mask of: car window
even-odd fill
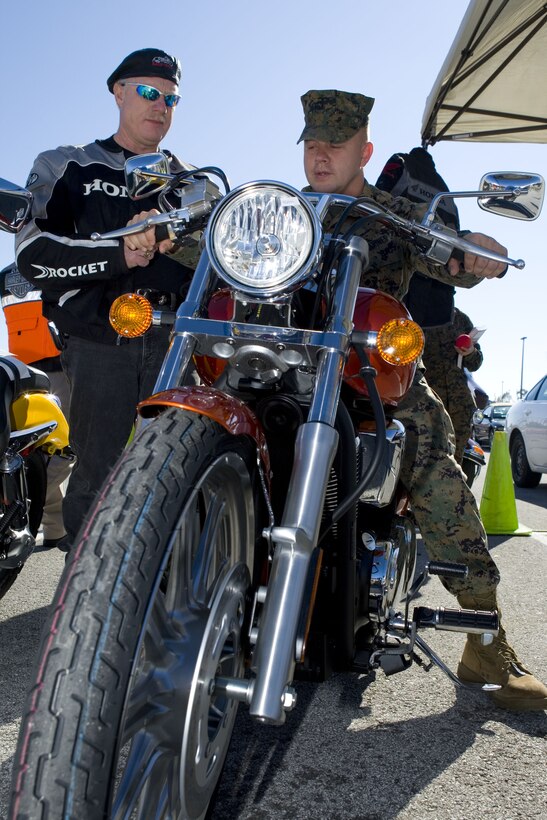
[[[540,401],[547,401],[547,378],[545,378],[538,392],[537,396],[537,400]]]
[[[547,389],[547,378],[544,378],[537,383],[526,395],[524,401],[535,401],[538,397],[539,391]]]
[[[497,407],[493,407],[492,410],[492,418],[505,418],[509,408],[509,406],[499,406]]]

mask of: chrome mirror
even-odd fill
[[[24,188],[22,188],[4,179],[0,179],[0,229],[13,234],[17,233],[24,225],[29,215],[33,199],[32,194]]]
[[[487,192],[488,196],[478,198],[478,204],[482,209],[498,215],[524,220],[535,220],[541,212],[544,196],[545,185],[543,177],[539,174],[510,172],[484,174],[480,184],[480,190]]]
[[[173,177],[169,172],[169,163],[165,154],[159,152],[151,154],[139,155],[127,159],[124,166],[126,183],[130,198],[134,200],[145,198],[162,190]]]

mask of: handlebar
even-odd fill
[[[169,230],[170,226],[175,234],[182,235],[196,229],[195,223],[201,222],[205,216],[209,215],[212,210],[214,203],[209,200],[197,202],[182,208],[159,214],[154,214],[141,221],[128,226],[104,233],[92,233],[90,239],[96,241],[121,238],[141,232],[153,227],[158,227],[167,229],[161,231],[157,239],[173,238]]]
[[[352,207],[353,213],[358,212],[364,215],[375,215],[389,222],[396,228],[406,234],[430,242],[430,247],[426,254],[431,260],[445,265],[454,252],[469,253],[520,269],[525,267],[525,260],[509,258],[470,242],[449,228],[440,223],[425,224],[426,219],[421,223],[405,219],[382,207],[372,200],[356,200],[352,197],[343,195],[324,195],[307,192],[302,195],[312,200],[321,220],[332,206]],[[153,227],[162,229],[157,239],[180,237],[196,229],[196,223],[203,224],[203,219],[210,214],[216,201],[202,200],[185,207],[158,214],[154,214],[137,223],[104,233],[93,233],[90,240],[95,241],[121,238],[141,232]]]

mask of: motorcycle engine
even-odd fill
[[[360,617],[379,626],[387,624],[391,618],[404,611],[404,601],[412,583],[416,557],[415,531],[412,522],[404,517],[395,517],[389,539],[380,540],[371,532],[363,531],[361,535],[362,546],[359,550],[360,557],[359,578]]]

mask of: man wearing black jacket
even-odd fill
[[[77,458],[65,498],[63,513],[67,535],[58,546],[69,551],[92,501],[129,438],[138,402],[151,393],[168,344],[168,330],[153,327],[143,338],[118,340],[108,321],[109,309],[118,295],[146,288],[155,307],[173,308],[181,301],[181,292],[193,272],[165,254],[171,247],[169,240],[159,244],[113,240],[93,242],[90,234],[119,228],[136,219],[139,213],[158,207],[154,196],[135,203],[128,197],[123,168],[127,157],[156,151],[169,130],[178,100],[181,71],[179,60],[158,49],[148,48],[133,52],[125,58],[106,81],[119,109],[119,124],[114,136],[83,146],[64,146],[39,154],[33,166],[26,186],[34,195],[32,218],[16,239],[17,264],[22,275],[41,289],[44,315],[58,327],[63,345],[61,360],[72,390],[69,417],[71,444]],[[191,168],[167,152],[172,172]]]

